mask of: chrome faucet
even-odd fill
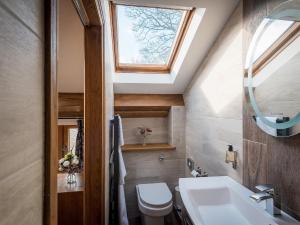
[[[266,201],[266,210],[269,214],[274,215],[281,215],[281,210],[277,208],[274,204],[274,193],[275,195],[274,187],[271,185],[259,185],[255,187],[259,192],[254,194],[249,197],[254,200],[258,203],[263,202],[261,201]]]

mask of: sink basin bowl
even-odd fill
[[[223,177],[188,178],[179,178],[179,187],[182,199],[186,209],[194,225],[280,225],[286,223],[280,223],[265,211],[265,202],[257,203],[248,197],[254,193],[229,177]]]

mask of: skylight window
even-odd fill
[[[172,9],[137,6],[121,5],[111,3],[111,14],[112,18],[114,54],[116,70],[118,72],[169,72],[173,64],[182,42],[189,22],[191,18],[191,10]]]

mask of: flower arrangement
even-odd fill
[[[61,172],[67,172],[68,174],[67,179],[67,183],[71,184],[76,183],[76,178],[75,173],[78,172],[79,172],[80,166],[79,167],[80,162],[78,156],[73,153],[70,150],[64,157],[59,160],[58,165],[59,163],[59,169],[57,169]]]
[[[143,145],[146,145],[146,137],[152,134],[152,129],[149,128],[144,126],[140,126],[142,127],[137,127],[137,134],[143,138]]]

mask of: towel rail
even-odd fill
[[[118,210],[118,200],[119,172],[119,152],[118,150],[120,138],[119,135],[119,119],[118,115],[115,115],[113,119],[110,122],[110,173],[109,171],[110,177],[110,198],[109,219],[109,225],[118,225],[119,223]]]

